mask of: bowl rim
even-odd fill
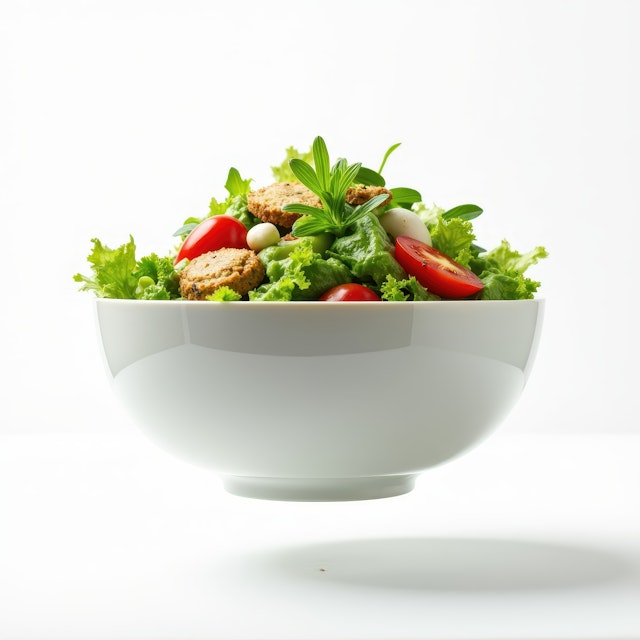
[[[309,301],[219,301],[178,299],[168,300],[149,300],[99,297],[94,297],[93,302],[97,304],[120,305],[168,306],[172,307],[190,305],[198,305],[198,307],[219,308],[225,306],[245,306],[252,308],[276,307],[280,309],[287,305],[293,305],[297,308],[324,308],[338,306],[342,308],[358,308],[379,305],[381,301],[350,301],[346,303],[342,301],[321,301],[317,300]],[[459,299],[416,301],[382,301],[382,308],[413,307],[420,307],[428,305],[466,306],[472,304],[477,307],[507,306],[539,304],[544,305],[547,301],[543,296],[529,299],[503,300],[481,300]]]

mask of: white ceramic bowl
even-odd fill
[[[133,419],[150,439],[174,455],[217,471],[229,493],[250,497],[281,500],[358,500],[398,495],[412,490],[417,473],[462,454],[483,440],[502,422],[519,398],[527,380],[540,334],[543,300],[507,301],[387,302],[298,302],[294,303],[95,300],[99,331],[113,388]]]

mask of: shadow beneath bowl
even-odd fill
[[[599,549],[533,541],[483,538],[461,538],[396,537],[388,538],[335,541],[257,552],[243,557],[244,569],[261,576],[297,582],[308,581],[350,584],[361,587],[404,590],[482,592],[501,591],[552,590],[585,587],[618,580],[640,573],[632,560]]]

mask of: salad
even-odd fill
[[[235,167],[230,168],[225,185],[227,196],[222,202],[212,197],[207,215],[201,218],[188,218],[174,234],[177,245],[166,255],[153,254],[138,258],[133,237],[113,250],[94,237],[88,259],[91,275],[75,274],[80,290],[93,292],[98,297],[147,300],[270,301],[369,301],[508,300],[533,298],[540,284],[524,273],[548,253],[540,245],[523,254],[513,249],[505,239],[490,251],[477,244],[472,223],[484,210],[473,204],[463,204],[447,210],[425,204],[420,193],[412,188],[387,186],[383,173],[386,162],[399,143],[388,148],[377,171],[341,158],[331,164],[325,141],[317,136],[308,152],[302,154],[292,147],[287,148],[285,162],[272,168],[274,183],[254,190],[251,179],[243,179]]]

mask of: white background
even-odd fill
[[[172,233],[188,215],[204,215],[211,196],[223,197],[226,172],[232,164],[259,186],[270,181],[270,165],[280,163],[286,146],[308,147],[316,134],[325,137],[331,153],[376,167],[389,144],[403,142],[385,169],[388,182],[418,188],[426,200],[446,208],[469,201],[481,205],[486,212],[475,222],[479,243],[488,247],[507,237],[522,252],[542,243],[551,256],[532,271],[547,302],[544,334],[530,385],[504,427],[508,432],[583,432],[639,430],[638,424],[637,249],[640,209],[638,196],[640,4],[632,0],[338,1],[109,1],[0,1],[0,200],[4,281],[0,350],[4,381],[0,389],[0,433],[123,433],[133,428],[111,397],[98,352],[89,294],[78,293],[73,273],[89,271],[85,260],[93,236],[115,247],[133,234],[141,255],[173,246]],[[171,379],[157,393],[170,394]]]

